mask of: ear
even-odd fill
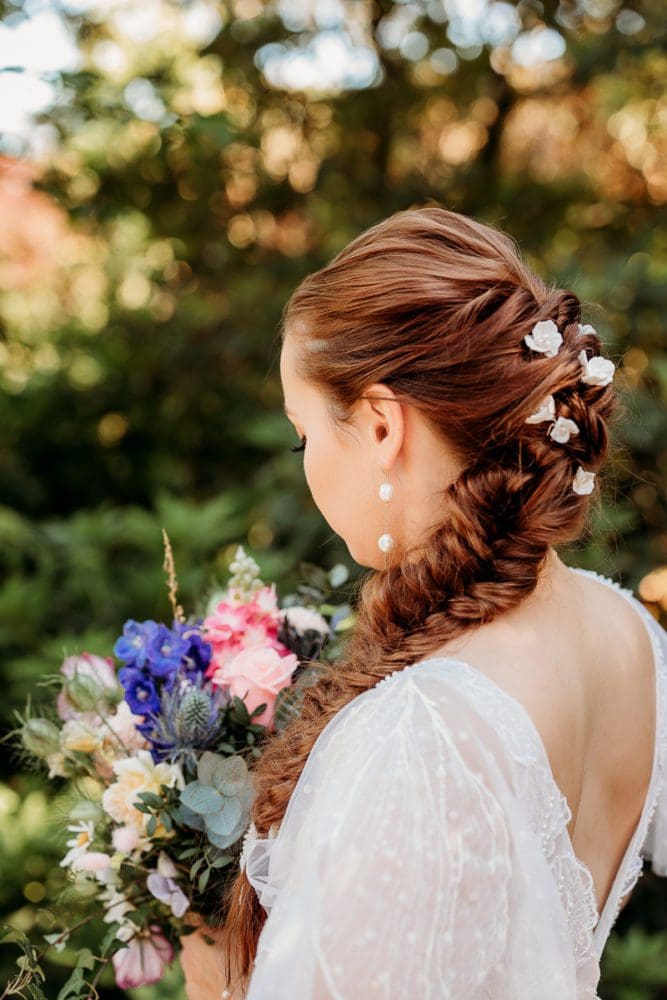
[[[398,399],[394,391],[387,384],[378,382],[371,385],[365,390],[359,402],[358,421],[376,453],[377,463],[389,472],[394,464],[403,444],[405,432],[405,409],[407,405]]]

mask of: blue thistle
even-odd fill
[[[170,689],[162,688],[159,712],[152,713],[140,728],[151,745],[151,753],[155,762],[166,759],[173,763],[179,763],[186,769],[195,772],[199,755],[202,750],[212,746],[219,740],[222,723],[222,709],[227,699],[221,689],[213,690],[207,683],[204,687],[201,676],[195,681],[180,676]]]

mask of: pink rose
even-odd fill
[[[112,956],[117,986],[121,989],[133,988],[158,982],[163,978],[165,966],[172,961],[174,953],[172,945],[160,932],[159,925],[150,925],[148,935],[144,936],[137,934],[129,942],[127,946],[116,951]]]
[[[241,697],[250,713],[263,702],[267,705],[266,709],[252,720],[263,725],[270,729],[273,725],[273,716],[276,697],[280,690],[290,684],[292,675],[299,663],[298,657],[292,653],[283,656],[273,647],[261,647],[257,646],[246,649],[240,652],[231,660],[216,670],[213,676],[214,684],[228,687],[231,696]]]
[[[251,601],[243,604],[236,604],[230,601],[220,601],[213,612],[203,620],[204,639],[212,646],[211,662],[204,673],[207,678],[213,677],[219,668],[225,667],[241,652],[250,647],[274,647],[281,655],[290,652],[277,638],[280,619],[274,585],[259,589]]]

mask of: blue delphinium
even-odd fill
[[[167,678],[174,674],[178,669],[184,656],[189,648],[189,643],[163,624],[158,624],[156,632],[148,644],[147,656],[151,673],[155,676]]]
[[[212,646],[204,640],[200,620],[193,623],[174,621],[171,629],[150,619],[142,623],[130,619],[125,624],[122,637],[117,640],[113,652],[126,663],[119,671],[118,678],[125,691],[125,697],[133,713],[144,716],[144,720],[136,726],[149,741],[154,760],[175,759],[181,746],[187,749],[186,758],[194,747],[210,745],[219,710],[208,693],[196,695],[186,714],[186,725],[177,713],[188,682],[190,687],[202,688],[204,672],[211,659]],[[200,720],[200,730],[193,729],[192,722],[196,718]]]
[[[134,714],[145,714],[158,711],[160,703],[159,694],[154,681],[150,673],[132,666],[127,666],[120,669],[118,678],[125,691],[125,699]]]
[[[119,637],[112,650],[116,656],[127,664],[140,668],[144,666],[148,658],[151,643],[157,634],[158,628],[157,623],[151,619],[141,623],[129,618],[123,628],[123,635]]]
[[[192,624],[179,622],[175,620],[172,627],[175,633],[188,642],[188,648],[183,659],[183,663],[187,676],[193,679],[197,673],[203,673],[209,665],[212,654],[212,647],[210,643],[206,642],[201,631],[202,618]]]

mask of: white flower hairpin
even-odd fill
[[[574,420],[561,416],[556,417],[556,405],[554,396],[550,394],[542,399],[536,411],[525,419],[526,423],[535,424],[548,420],[551,424],[547,434],[557,443],[566,443],[571,436],[579,434],[579,426]],[[561,334],[554,320],[543,320],[536,323],[529,334],[524,336],[524,342],[533,350],[550,357],[556,356],[563,341]],[[586,351],[582,349],[578,356],[581,367],[580,380],[587,384],[603,386],[608,384],[612,381],[616,365],[608,359],[598,356],[588,359]],[[572,490],[579,495],[589,495],[594,489],[595,473],[578,465],[576,473],[572,480]],[[592,325],[577,323],[578,335],[597,334]]]
[[[552,357],[556,355],[563,340],[562,336],[556,324],[553,320],[543,320],[537,322],[533,327],[530,333],[524,336],[524,342],[533,350],[545,354],[545,356]]]
[[[609,384],[613,379],[615,368],[614,363],[609,359],[597,356],[588,359],[585,351],[583,350],[579,353],[578,358],[582,366],[582,372],[580,380],[588,384],[602,386]]]
[[[533,424],[548,420],[555,420],[555,401],[553,395],[548,395],[540,404],[537,410],[524,420],[527,423]]]
[[[590,494],[594,488],[595,477],[595,473],[584,469],[579,465],[576,473],[572,481],[572,488],[574,492],[580,495]]]
[[[549,395],[540,402],[539,408],[532,414],[526,418],[525,422],[530,424],[539,423],[546,420],[552,421],[553,425],[549,429],[548,433],[551,438],[559,443],[564,443],[568,441],[571,435],[575,435],[579,433],[579,428],[574,420],[560,416],[556,419],[555,410],[555,400],[553,395]]]
[[[552,427],[550,428],[548,433],[551,438],[559,443],[564,443],[568,441],[571,435],[575,435],[579,433],[579,428],[575,421],[565,417],[559,416]]]

